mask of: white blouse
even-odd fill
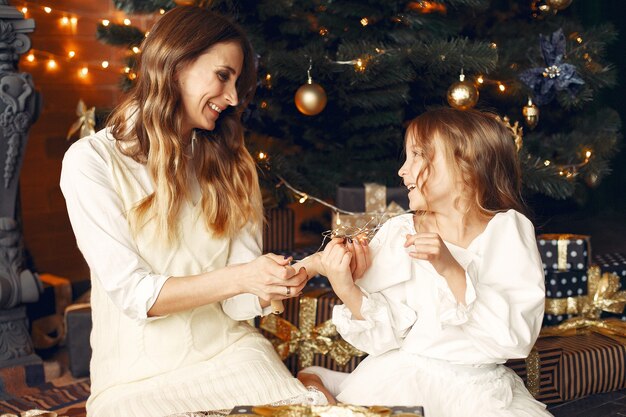
[[[466,271],[466,283],[465,304],[457,303],[446,281],[428,261],[411,258],[408,253],[412,248],[404,248],[405,235],[416,233],[412,214],[400,215],[387,221],[369,244],[373,259],[371,266],[357,283],[365,294],[361,309],[363,320],[355,320],[346,306],[334,306],[333,322],[344,339],[356,347],[374,356],[394,349],[460,364],[504,363],[507,359],[527,357],[540,331],[544,310],[544,276],[533,225],[525,216],[513,210],[495,214],[481,234],[466,248],[445,242],[452,255]]]
[[[64,157],[60,185],[66,201],[68,212],[78,245],[94,276],[107,278],[101,283],[116,306],[128,317],[139,320],[155,320],[161,317],[147,317],[147,313],[153,305],[169,275],[154,273],[138,253],[137,244],[131,233],[127,219],[127,211],[112,178],[110,147],[115,145],[108,129],[104,129],[73,144]],[[262,238],[260,228],[254,229],[248,225],[234,238],[230,240],[227,265],[249,262],[262,254]],[[244,320],[271,313],[271,307],[261,308],[258,297],[251,294],[242,294],[222,301],[223,310],[234,320]],[[129,158],[126,162],[135,183],[147,196],[155,190],[146,166]],[[199,199],[199,189],[194,176],[192,181],[192,196]]]

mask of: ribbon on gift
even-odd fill
[[[95,106],[88,109],[82,99],[80,99],[77,106],[76,113],[79,119],[74,122],[70,128],[67,135],[66,139],[69,140],[76,132],[80,130],[79,134],[79,138],[81,138],[95,133]]]
[[[536,397],[539,392],[540,384],[540,363],[538,350],[534,346],[526,359],[525,359],[527,375],[527,380],[526,384],[527,388],[533,397]]]
[[[588,295],[563,298],[556,298],[546,299],[545,314],[562,315],[566,314],[579,315],[587,319],[598,319],[603,311],[614,313],[619,313],[623,312],[626,305],[626,291],[620,289],[620,280],[616,273],[606,273],[602,274],[599,266],[591,266],[588,271]]]
[[[545,240],[557,240],[557,269],[560,271],[567,271],[568,269],[567,262],[568,246],[570,242],[576,240],[580,239],[584,240],[589,238],[585,235],[565,234],[542,234],[540,237]]]
[[[344,365],[353,357],[363,356],[365,353],[353,347],[341,338],[331,320],[327,320],[319,325],[315,325],[318,299],[302,295],[299,300],[300,304],[299,317],[300,329],[290,322],[276,315],[270,315],[262,318],[260,327],[277,337],[272,342],[278,354],[283,360],[296,353],[300,363],[300,369],[311,366],[316,353],[329,356],[340,365]]]
[[[602,274],[599,266],[592,266],[588,271],[588,296],[572,297],[572,300],[563,299],[561,303],[556,300],[546,300],[546,313],[553,314],[578,314],[556,326],[543,328],[541,332],[540,337],[573,335],[582,331],[593,331],[615,339],[626,344],[626,323],[616,319],[600,319],[600,315],[604,311],[612,313],[622,313],[626,305],[626,291],[620,289],[620,280],[616,273],[606,273]]]

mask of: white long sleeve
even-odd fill
[[[402,237],[411,231],[402,223],[388,221],[381,228],[369,244],[373,262],[362,278],[357,283],[365,294],[363,298],[360,312],[364,320],[355,320],[346,305],[338,305],[334,307],[332,319],[338,331],[344,339],[359,349],[371,355],[378,355],[401,346],[404,338],[417,318],[417,313],[406,304],[406,298],[402,293],[405,289],[405,284],[411,277],[411,259],[404,250]]]
[[[239,264],[249,262],[253,260],[262,254],[262,233],[260,229],[248,224],[244,228],[236,237],[231,240],[227,265]],[[248,320],[258,316],[264,316],[270,314],[272,310],[271,306],[261,308],[259,297],[253,294],[247,293],[243,293],[222,301],[221,304],[224,311],[228,316],[235,320]]]
[[[157,274],[142,257],[130,230],[127,215],[132,207],[124,202],[115,188],[113,178],[114,174],[111,170],[111,152],[117,152],[107,130],[102,130],[95,135],[81,139],[71,146],[64,156],[60,185],[65,198],[68,212],[78,245],[94,277],[100,280],[102,286],[116,306],[128,317],[138,320],[157,320],[162,317],[148,317],[147,313],[156,301],[165,282],[170,276],[174,276],[180,271],[166,271]],[[248,262],[260,255],[262,243],[261,230],[247,225],[238,236],[224,242],[228,255],[227,265]],[[223,309],[233,319],[242,320],[271,313],[271,308],[261,309],[258,297],[252,294],[241,294],[222,302]],[[153,193],[153,185],[145,166],[138,163],[127,157],[123,157],[128,171],[126,175],[134,177],[132,183],[138,187],[137,193],[145,196]],[[197,273],[205,272],[203,265],[197,265]]]
[[[109,170],[110,162],[108,152],[98,141],[88,137],[73,144],[65,154],[63,161],[60,184],[66,203],[69,216],[79,248],[94,275],[98,277],[107,277],[100,282],[113,301],[128,317],[141,320],[147,319],[147,313],[157,299],[158,295],[168,276],[152,272],[145,261],[139,256],[136,244],[131,235],[126,215],[128,208],[124,207],[123,202],[113,186]],[[146,187],[150,187],[150,180],[144,175],[143,182]],[[107,135],[104,130],[96,135]],[[139,169],[136,174],[142,175]]]
[[[534,228],[529,220],[518,213],[516,215],[504,216],[499,225],[497,233],[490,233],[485,244],[487,251],[484,256],[488,256],[480,266],[471,265],[467,273],[474,283],[476,295],[467,322],[462,325],[463,331],[476,347],[487,355],[496,358],[523,358],[527,356],[535,342],[541,327],[545,303],[545,285],[540,256],[537,248]]]
[[[364,301],[361,313],[365,320],[353,320],[346,306],[336,306],[333,315],[333,321],[341,335],[349,342],[370,354],[380,354],[387,350],[398,348],[422,355],[458,363],[504,363],[508,358],[526,357],[539,334],[544,307],[544,284],[541,263],[531,222],[517,211],[509,210],[494,217],[483,232],[466,249],[446,243],[452,254],[465,270],[467,287],[464,304],[457,303],[444,278],[437,273],[429,262],[410,258],[403,246],[405,234],[415,233],[411,215],[399,216],[386,222],[372,242],[373,264],[358,284],[369,294],[369,299]]]

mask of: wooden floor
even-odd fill
[[[626,389],[616,392],[594,395],[549,407],[549,411],[556,417],[617,417],[626,416]]]

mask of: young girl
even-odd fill
[[[336,293],[344,303],[333,310],[333,321],[343,338],[369,355],[351,374],[339,373],[316,367],[304,369],[299,377],[308,382],[319,377],[327,390],[341,402],[360,405],[423,406],[427,417],[490,416],[550,416],[544,405],[533,399],[520,378],[503,364],[507,359],[527,357],[540,331],[544,309],[544,279],[532,223],[521,213],[523,209],[520,197],[520,169],[512,135],[494,116],[474,110],[462,111],[447,108],[426,112],[411,122],[406,133],[406,160],[398,172],[408,190],[410,208],[416,213],[398,216],[386,222],[368,245],[357,241],[345,243],[340,239],[332,240],[322,252],[305,260],[309,275],[319,271],[328,277]]]

